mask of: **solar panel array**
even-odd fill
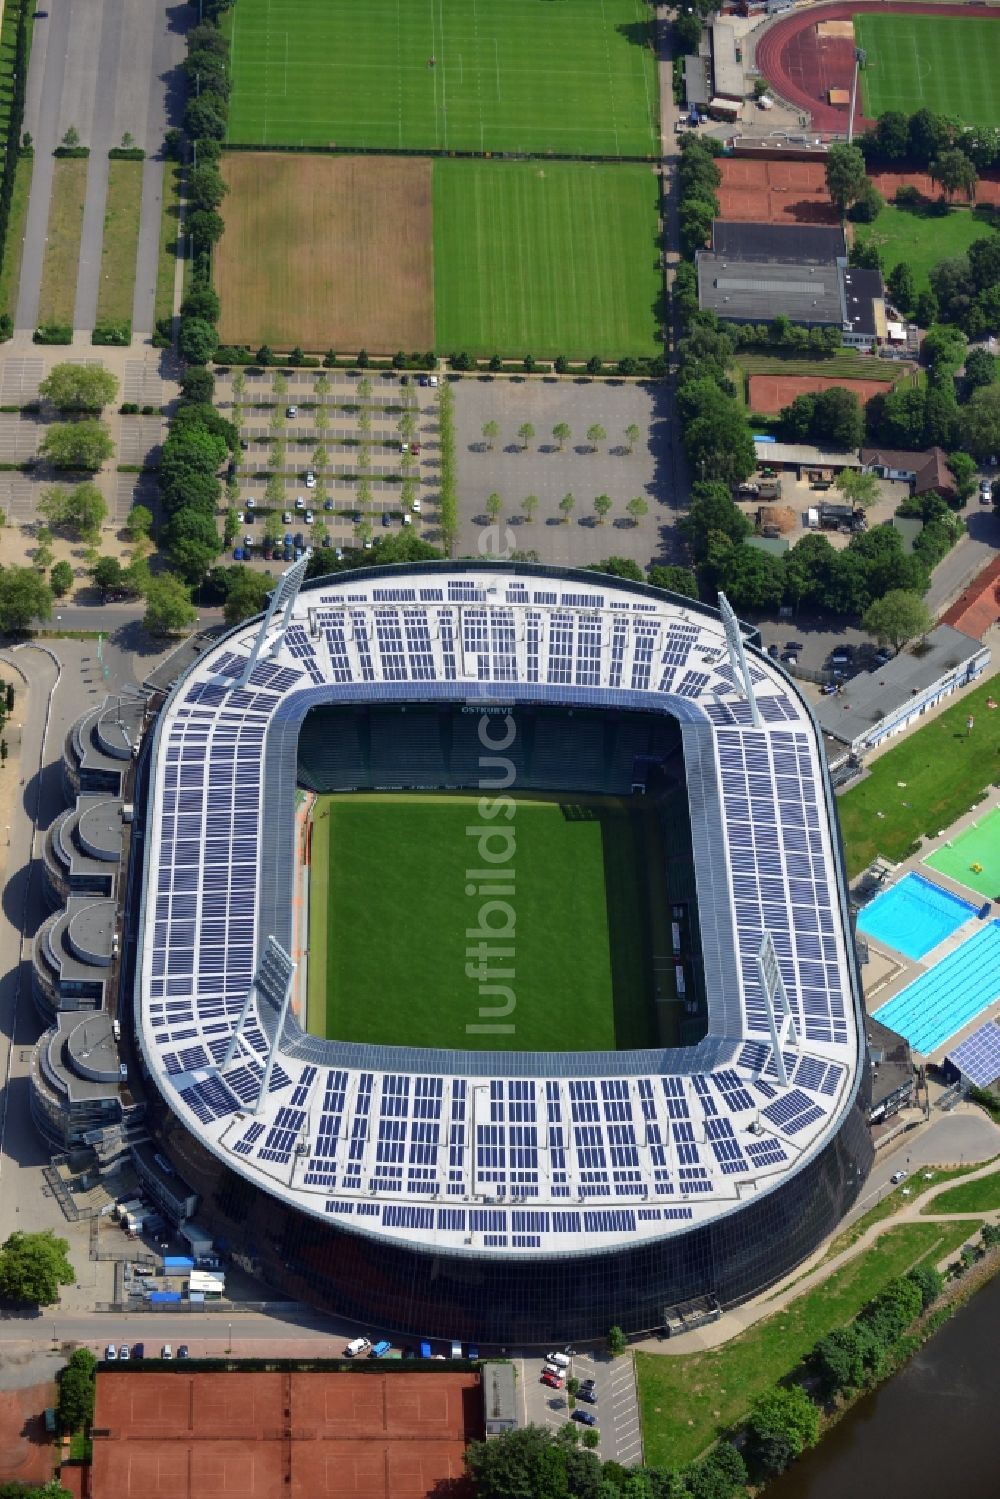
[[[973,1086],[988,1088],[1000,1077],[1000,1026],[991,1021],[978,1029],[948,1053],[948,1059]]]
[[[165,1082],[211,1143],[262,1184],[320,1212],[360,1218],[381,1231],[507,1251],[553,1248],[593,1234],[598,1242],[663,1234],[725,1208],[785,1172],[822,1138],[849,1096],[854,1070],[855,1022],[815,733],[779,675],[753,660],[762,727],[754,728],[716,620],[582,584],[571,591],[491,574],[373,585],[358,583],[301,595],[279,650],[265,650],[245,688],[236,686],[252,645],[251,626],[201,657],[162,714],[150,832],[150,857],[141,975],[144,1044]],[[629,1076],[603,1076],[599,1056],[563,1076],[476,1077],[322,1064],[325,1043],[311,1043],[309,1066],[279,1052],[266,1100],[260,1096],[276,1000],[266,993],[255,999],[231,1064],[219,1072],[264,944],[256,907],[264,800],[269,726],[301,693],[336,701],[338,689],[441,697],[451,682],[460,696],[473,684],[528,684],[544,700],[665,708],[686,728],[712,723],[730,878],[698,889],[702,932],[733,946],[743,1008],[713,1011],[743,1018],[714,1071],[649,1072],[653,1054]],[[780,1087],[755,958],[763,931],[771,932],[797,1035],[784,1043],[789,1087]]]

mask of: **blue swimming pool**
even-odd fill
[[[913,1048],[926,1055],[930,1054],[1000,997],[1000,921],[993,920],[874,1013],[881,1022],[905,1036]]]
[[[911,959],[920,959],[976,913],[977,908],[915,872],[910,872],[898,883],[877,896],[858,916],[858,931],[896,950]]]

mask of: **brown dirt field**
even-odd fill
[[[838,216],[826,190],[823,163],[810,161],[766,161],[742,158],[726,158],[717,161],[723,180],[717,192],[722,217],[729,220],[779,222],[787,219],[800,223],[837,223]]]
[[[479,1377],[473,1374],[184,1373],[99,1375],[95,1428],[110,1433],[94,1442],[93,1493],[125,1499],[218,1499],[229,1494],[261,1499],[428,1499],[442,1481],[462,1479],[465,1442],[483,1434]]]
[[[800,394],[813,393],[835,387],[843,387],[854,393],[864,405],[874,396],[886,394],[891,387],[891,380],[883,381],[811,376],[788,376],[761,374],[751,374],[749,381],[749,407],[751,411],[763,415],[777,414]]]
[[[432,166],[427,159],[370,156],[358,157],[240,152],[225,154],[221,168],[230,190],[222,208],[227,228],[215,254],[216,283],[221,301],[220,339],[224,343],[258,345],[265,342],[282,351],[298,345],[308,351],[367,349],[378,354],[429,349],[434,345]]]
[[[57,1459],[57,1452],[51,1438],[46,1435],[44,1425],[44,1410],[56,1404],[57,1388],[53,1381],[0,1393],[0,1482],[17,1482],[39,1485],[51,1480]]]

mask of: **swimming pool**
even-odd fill
[[[925,863],[986,897],[995,898],[1000,894],[1000,807],[998,807],[926,858]]]
[[[977,913],[977,908],[915,872],[910,872],[899,882],[877,896],[858,916],[857,930],[896,950],[911,959],[920,959]]]
[[[874,1013],[877,1019],[906,1037],[912,1047],[925,1055],[930,1054],[1000,997],[1000,921],[993,920]]]

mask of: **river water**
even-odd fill
[[[899,1375],[858,1402],[849,1414],[810,1452],[780,1479],[767,1486],[767,1499],[843,1499],[868,1493],[882,1499],[948,1499],[959,1493],[977,1498],[1000,1495],[1000,1358],[1000,1277],[996,1277],[930,1341]]]

